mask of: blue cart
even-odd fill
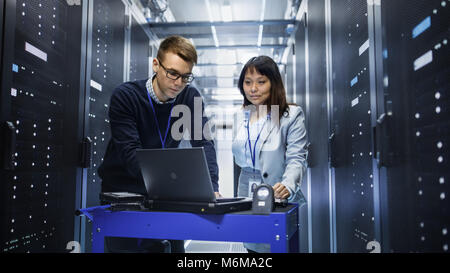
[[[80,209],[80,214],[84,215],[92,221],[93,234],[92,251],[96,253],[104,252],[104,240],[106,236],[117,237],[186,240],[219,241],[261,243],[271,244],[271,253],[299,252],[298,204],[290,204],[285,208],[277,208],[270,215],[255,215],[250,211],[239,212],[216,215],[217,214],[200,214],[181,212],[143,211],[111,211],[109,205]]]

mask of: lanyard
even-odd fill
[[[264,129],[266,123],[265,121],[259,133],[258,134],[254,144],[254,149],[252,153],[252,147],[250,137],[249,123],[250,117],[247,121],[247,125],[248,141],[250,153],[251,158],[253,166],[253,172],[255,172],[256,154],[256,148],[257,142],[258,142],[263,129]],[[268,117],[269,119],[269,116]]]
[[[153,104],[149,93],[147,92],[148,97],[152,110],[153,110],[155,122],[157,127],[160,139],[162,146],[163,150],[165,148],[165,144],[167,137],[170,125],[172,113],[173,107],[175,103],[176,102],[173,102],[171,107],[166,130],[165,135],[163,140],[161,132],[159,125],[159,123],[156,116],[156,112]]]

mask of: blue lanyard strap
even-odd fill
[[[172,103],[168,120],[168,122],[164,138],[163,140],[160,128],[159,123],[156,116],[156,112],[153,104],[149,93],[147,92],[148,97],[152,110],[153,110],[155,122],[157,127],[160,139],[162,146],[163,150],[165,147],[165,143],[167,138],[171,120],[172,112],[175,102]]]
[[[266,123],[265,121],[259,133],[258,134],[254,144],[254,149],[252,153],[252,147],[250,137],[249,123],[250,117],[247,121],[247,125],[248,141],[250,153],[251,158],[253,166],[253,171],[255,171],[256,155],[256,148],[257,142],[258,142],[263,129],[264,129]]]

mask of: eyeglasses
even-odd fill
[[[168,69],[167,69],[163,66],[161,61],[158,58],[158,61],[161,66],[166,72],[166,77],[172,80],[176,80],[180,78],[181,76],[183,83],[191,83],[194,79],[194,75],[191,73],[181,75],[176,71]]]

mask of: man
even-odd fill
[[[192,70],[197,61],[197,55],[195,47],[185,38],[178,36],[171,36],[162,41],[156,57],[152,62],[154,74],[150,79],[124,83],[115,89],[112,95],[109,110],[109,114],[112,137],[108,145],[103,162],[97,171],[102,179],[102,192],[131,192],[145,195],[147,194],[136,156],[136,149],[141,148],[147,149],[156,148],[177,148],[180,142],[174,139],[170,133],[171,127],[178,118],[171,116],[174,107],[178,105],[186,105],[190,110],[192,116],[190,120],[194,123],[194,97],[197,101],[201,97],[197,89],[189,85],[193,78]],[[151,252],[160,251],[158,241],[154,240],[128,239],[122,238],[107,241],[107,248],[112,251]],[[206,140],[202,133],[201,139],[191,139],[191,146],[196,147],[204,147],[213,186],[216,196],[220,196],[218,188],[218,169],[215,150],[213,141]],[[184,241],[171,241],[172,252],[184,252]],[[202,116],[202,129],[207,123],[207,118]],[[201,108],[203,114],[203,103]],[[191,131],[191,136],[195,135]]]

